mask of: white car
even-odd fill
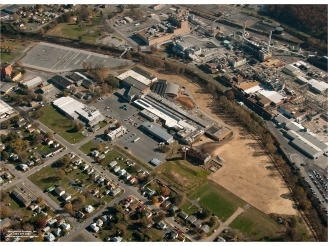
[[[324,151],[324,156],[328,157],[328,151],[326,151],[325,153]]]

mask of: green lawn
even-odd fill
[[[162,178],[168,181],[173,184],[176,188],[189,193],[194,190],[198,187],[205,183],[210,172],[198,167],[193,165],[186,161],[182,160],[176,161],[171,161],[164,163],[155,169],[156,173]]]
[[[78,37],[81,36],[83,42],[91,43],[95,43],[95,40],[100,37],[100,32],[99,25],[101,21],[102,18],[99,16],[97,16],[94,21],[90,23],[84,22],[80,22],[79,24],[71,23],[61,23],[57,25],[54,29],[50,30],[46,33],[46,36],[58,36],[76,40],[78,40]]]
[[[75,132],[74,128],[72,124],[71,123],[73,122],[61,114],[52,107],[50,105],[46,105],[40,110],[42,110],[44,114],[39,120],[44,124],[62,137],[70,143],[76,143],[80,141],[86,137],[80,132]]]
[[[180,208],[181,210],[190,215],[197,213],[198,209],[198,208],[190,203],[191,202],[185,201]]]
[[[238,207],[242,207],[246,204],[242,200],[225,190],[223,188],[212,183],[207,183],[202,186],[190,195],[190,199],[195,200],[200,198],[199,203],[201,205],[207,207],[216,215],[223,221],[227,220],[237,209]]]
[[[92,150],[97,149],[97,146],[92,142],[94,141],[90,141],[80,147],[79,149],[87,155],[89,155]]]
[[[243,213],[238,216],[230,225],[230,227],[241,232],[243,235],[251,240],[258,241],[269,241],[274,240],[275,237],[278,236],[278,232],[283,230],[283,226],[279,224],[268,216],[252,207],[251,207]]]
[[[13,60],[14,58],[18,56],[18,54],[13,52],[9,53],[6,53],[0,52],[0,58],[1,62],[9,62]]]

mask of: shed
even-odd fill
[[[62,187],[59,187],[55,188],[55,191],[58,196],[62,196],[65,192],[65,191]]]
[[[61,234],[61,231],[63,231],[59,228],[57,228],[53,231],[54,235],[56,235],[58,238]]]
[[[64,193],[61,197],[66,201],[70,200],[71,199],[71,195],[67,193]]]
[[[206,233],[208,233],[210,229],[210,227],[206,224],[205,224],[199,229],[202,231]]]

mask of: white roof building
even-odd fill
[[[97,223],[94,223],[90,225],[90,229],[94,231],[94,232],[98,232],[99,231],[99,227],[95,224]]]
[[[43,79],[38,76],[36,77],[31,79],[23,82],[21,83],[29,88],[33,88],[37,86],[41,83],[42,83]]]
[[[128,70],[130,71],[127,71],[123,73],[116,77],[117,78],[120,80],[123,80],[127,78],[127,77],[131,77],[146,85],[148,85],[152,83],[152,81],[151,80],[136,72],[132,70]]]
[[[13,108],[6,103],[4,101],[0,100],[0,115],[6,114],[8,115],[14,113]]]
[[[53,242],[55,240],[55,236],[51,233],[49,233],[49,234],[45,236],[45,239],[50,242]]]
[[[87,213],[91,213],[95,210],[93,206],[89,205],[87,205],[86,207],[85,205],[85,210]]]
[[[53,105],[57,107],[74,119],[76,119],[80,116],[81,117],[91,126],[95,125],[100,121],[104,120],[105,119],[103,115],[96,109],[92,109],[80,102],[68,96],[66,97],[62,97],[54,101],[53,100]]]

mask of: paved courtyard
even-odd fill
[[[100,64],[105,67],[112,68],[128,65],[128,66],[133,65],[133,62],[123,59],[115,58],[111,56],[99,54],[95,53],[57,45],[46,43],[41,42],[29,51],[25,57],[21,60],[23,65],[24,66],[41,70],[52,72],[62,72],[74,70],[83,68],[83,62],[85,61],[89,63],[93,66]]]

